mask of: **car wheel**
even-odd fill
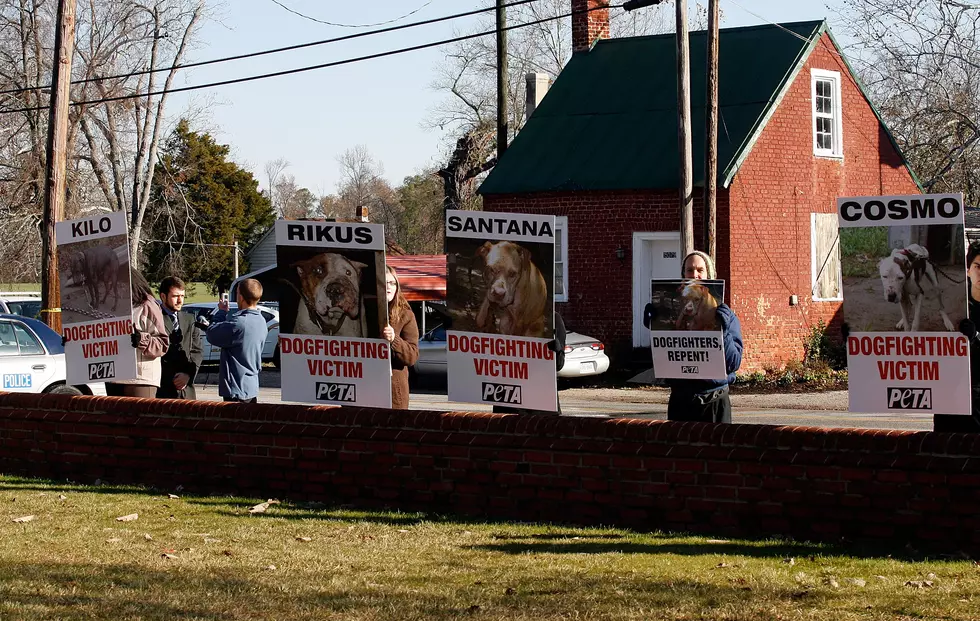
[[[82,391],[75,387],[62,384],[58,384],[48,388],[45,392],[49,394],[60,394],[80,396],[84,394]]]
[[[272,358],[272,362],[277,369],[281,369],[281,358],[279,345],[277,345]]]

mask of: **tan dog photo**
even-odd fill
[[[483,331],[515,336],[540,337],[551,337],[545,333],[545,313],[548,296],[547,284],[541,272],[534,263],[529,250],[514,242],[503,241],[494,243],[487,242],[476,251],[485,263],[484,274],[487,290],[477,317],[477,326]]]
[[[360,290],[361,273],[368,265],[347,258],[338,253],[322,253],[292,264],[299,278],[301,299],[297,309],[294,332],[298,334],[337,336],[366,337],[368,333],[366,316]]]
[[[718,306],[718,302],[707,287],[694,283],[685,286],[682,292],[680,300],[682,304],[681,310],[675,324],[675,329],[680,330],[707,331],[717,329],[716,313]]]

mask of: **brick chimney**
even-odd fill
[[[572,42],[573,52],[587,52],[598,39],[606,39],[610,38],[609,0],[571,0],[572,20]],[[585,11],[597,7],[606,7],[595,10]]]

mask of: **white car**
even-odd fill
[[[557,373],[558,377],[567,378],[597,375],[608,370],[610,362],[604,351],[604,345],[596,339],[574,332],[566,333],[565,360],[563,368]],[[447,339],[445,327],[441,325],[425,333],[419,340],[419,357],[414,369],[419,376],[445,376],[447,372]]]
[[[279,342],[279,314],[278,310],[260,304],[257,308],[267,322],[268,334],[263,350],[263,361],[271,361],[279,368],[280,362],[278,340]],[[218,302],[211,302],[183,304],[182,311],[192,313],[196,316],[210,317],[217,309]],[[220,360],[220,348],[211,345],[205,334],[202,340],[203,351],[202,362],[216,362]],[[230,311],[238,310],[236,302],[230,302]]]
[[[40,292],[0,292],[0,313],[18,315],[35,319],[40,319],[40,313],[42,300]]]
[[[32,318],[8,314],[0,314],[0,390],[7,392],[79,394],[105,396],[105,384],[86,384],[75,386],[66,386],[66,365],[61,336],[45,324]]]

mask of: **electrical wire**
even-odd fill
[[[219,58],[135,71],[130,73],[87,78],[71,81],[72,85],[127,78],[179,69],[186,69],[240,60],[346,41],[459,19],[497,10],[495,6],[487,8],[477,9],[468,11],[365,32],[356,33],[310,42]],[[53,88],[50,83],[42,86],[20,87],[12,89],[0,90],[0,95],[6,95]],[[503,6],[507,8],[528,4],[538,0],[515,0]]]
[[[239,78],[225,80],[199,85],[167,89],[151,92],[137,93],[69,103],[73,106],[83,106],[183,92],[205,89],[278,77],[387,57],[493,35],[499,33],[567,18],[577,14],[610,8],[612,4],[595,7],[582,9],[555,16],[518,24],[509,25],[502,29],[496,29],[413,46],[315,65]],[[47,110],[50,106],[33,106],[16,109],[0,110],[0,114],[20,113]]]
[[[394,23],[416,14],[420,12],[432,4],[435,0],[429,0],[420,7],[408,13],[393,19],[381,22],[369,24],[350,24],[338,23],[322,20],[305,14],[291,8],[278,0],[271,0],[274,4],[291,13],[307,20],[326,25],[345,28],[362,28],[382,26]]]

